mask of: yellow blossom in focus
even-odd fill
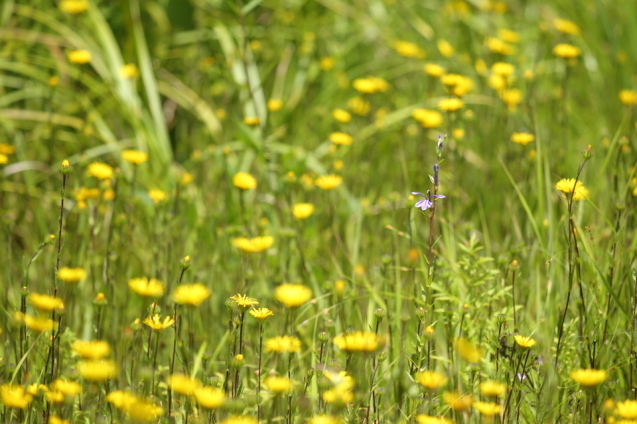
[[[244,237],[236,238],[232,240],[232,244],[244,252],[249,253],[257,253],[262,252],[268,249],[272,246],[274,242],[274,238],[271,236],[264,236],[260,237],[256,237],[249,239]]]
[[[93,340],[91,341],[75,341],[71,346],[72,351],[84,359],[89,359],[94,360],[101,359],[111,354],[111,348],[108,342],[99,340]]]
[[[314,181],[315,185],[324,190],[331,190],[339,186],[343,181],[342,177],[335,175],[331,174],[329,175],[325,175],[319,177]]]
[[[460,356],[467,361],[475,364],[479,363],[483,356],[483,351],[468,340],[464,338],[457,338],[454,342],[454,347]]]
[[[224,391],[218,388],[207,386],[203,386],[195,389],[194,392],[194,396],[198,404],[202,407],[208,409],[213,409],[218,408],[223,405],[226,398]]]
[[[465,394],[461,395],[457,392],[443,392],[443,398],[444,402],[451,408],[457,411],[462,411],[466,410],[471,407],[473,401],[473,397],[469,394]]]
[[[438,111],[418,108],[412,112],[412,117],[421,124],[422,127],[427,128],[435,128],[439,126],[443,123],[443,117]]]
[[[614,414],[622,418],[626,419],[637,420],[637,400],[627,400],[621,401],[616,403],[614,411]]]
[[[578,25],[571,21],[557,18],[553,22],[553,26],[559,31],[563,33],[573,35],[577,35],[580,33],[580,29]]]
[[[331,57],[322,57],[320,60],[319,65],[320,69],[324,71],[327,71],[333,68],[335,64],[335,60]]]
[[[519,335],[514,335],[514,339],[517,345],[523,348],[530,348],[536,345],[536,341],[532,338]]]
[[[498,382],[492,381],[485,381],[480,384],[480,393],[485,396],[503,396],[506,392],[506,385]]]
[[[130,79],[135,78],[139,76],[139,70],[135,64],[126,64],[121,67],[119,71],[119,76],[122,78],[126,79]]]
[[[195,390],[201,386],[201,382],[197,379],[194,379],[187,375],[179,373],[169,375],[167,382],[169,388],[175,392],[184,395],[189,396],[193,394]]]
[[[274,314],[270,309],[266,308],[254,308],[249,311],[250,315],[251,315],[255,318],[260,321],[264,321],[267,317],[274,316]]]
[[[481,414],[487,417],[491,417],[492,416],[501,413],[502,409],[500,404],[491,402],[474,402],[473,405]]]
[[[11,145],[0,143],[0,154],[7,155],[9,155],[15,153],[15,147]]]
[[[438,106],[440,110],[449,112],[450,111],[456,111],[464,107],[464,103],[461,99],[455,98],[451,98],[447,99],[443,99],[439,101]]]
[[[87,175],[103,180],[107,179],[112,178],[113,174],[113,170],[108,164],[97,162],[89,164],[87,171]]]
[[[88,0],[62,0],[59,5],[60,9],[66,13],[75,14],[79,14],[84,12],[88,10],[89,4]]]
[[[334,132],[329,135],[329,140],[335,144],[340,145],[348,145],[352,144],[353,139],[351,135],[341,132]]]
[[[535,140],[535,136],[533,134],[527,133],[513,133],[510,140],[518,144],[525,145],[529,144],[530,143]]]
[[[437,389],[443,386],[447,383],[448,379],[442,374],[435,371],[424,371],[416,374],[416,381],[426,388],[429,389]]]
[[[86,278],[86,271],[81,268],[75,268],[63,267],[58,270],[57,275],[58,279],[68,283],[76,283]]]
[[[236,294],[233,296],[229,298],[236,303],[239,307],[246,309],[259,304],[258,300],[255,299],[242,294]]]
[[[80,361],[76,367],[78,372],[83,379],[91,381],[105,381],[113,377],[117,374],[117,366],[114,361],[106,360],[90,360],[86,361]]]
[[[57,323],[50,319],[46,318],[34,317],[30,315],[26,314],[22,314],[21,312],[16,312],[14,315],[14,319],[18,322],[24,323],[25,326],[30,329],[37,332],[53,331],[57,327]]]
[[[315,205],[308,203],[299,203],[293,205],[292,209],[292,213],[295,218],[301,220],[306,219],[313,214],[315,210]]]
[[[334,344],[342,350],[349,353],[359,352],[370,353],[380,350],[386,343],[385,337],[379,335],[373,332],[368,332],[359,331],[337,336],[333,339]]]
[[[158,297],[164,294],[164,290],[163,283],[156,279],[150,279],[146,277],[140,278],[133,278],[128,281],[128,287],[139,295],[147,297]]]
[[[553,49],[553,54],[559,57],[563,58],[570,59],[578,57],[581,53],[580,49],[572,45],[563,43],[556,45]]]
[[[444,40],[439,40],[437,43],[437,47],[441,55],[448,58],[449,57],[453,56],[453,55],[455,51],[453,47],[448,41]]]
[[[251,116],[249,117],[245,117],[243,120],[243,121],[246,125],[253,126],[259,125],[261,121],[259,117],[255,117]]]
[[[589,190],[584,186],[582,182],[578,180],[576,184],[574,177],[569,179],[562,179],[555,184],[555,189],[561,191],[565,193],[572,193],[574,190],[573,200],[581,200],[587,198],[589,195]]]
[[[64,305],[62,299],[55,297],[40,294],[36,293],[31,293],[28,297],[27,301],[40,311],[51,311],[55,309],[63,309]]]
[[[435,78],[438,78],[445,74],[446,72],[445,68],[437,64],[431,63],[429,63],[424,66],[424,72],[428,75]]]
[[[340,122],[345,123],[346,123],[350,122],[352,117],[350,113],[342,109],[336,109],[332,111],[332,114],[333,118]]]
[[[578,370],[573,370],[570,374],[571,379],[576,382],[583,386],[589,387],[596,386],[602,383],[607,380],[608,374],[606,370],[590,369],[576,369]]]
[[[274,112],[279,111],[283,106],[283,101],[280,99],[269,99],[267,103],[267,107],[269,111]]]
[[[121,154],[121,159],[132,164],[138,165],[147,161],[148,159],[148,154],[145,152],[134,150],[124,150]]]
[[[263,384],[266,388],[272,392],[277,394],[282,393],[288,392],[292,389],[293,385],[291,380],[286,377],[274,376],[269,376],[264,379]]]
[[[291,336],[278,336],[273,338],[267,339],[265,342],[265,351],[268,352],[284,353],[287,352],[293,353],[301,351],[301,343],[299,339],[295,337]]]
[[[173,325],[175,321],[173,317],[167,315],[162,322],[159,314],[155,314],[151,317],[144,318],[143,324],[147,325],[152,329],[156,331],[161,331]]]
[[[418,414],[416,417],[416,422],[419,424],[454,424],[454,421],[443,417],[435,417],[424,414]]]
[[[625,105],[630,106],[637,105],[637,91],[633,90],[621,90],[619,94],[619,98],[621,102]]]
[[[90,62],[92,57],[91,53],[89,51],[85,50],[76,50],[68,52],[68,57],[69,61],[75,64],[85,64]]]
[[[291,308],[300,306],[308,301],[312,296],[312,290],[307,286],[300,284],[293,284],[285,283],[275,287],[274,298],[278,301],[283,303],[286,308]]]
[[[233,176],[232,181],[234,186],[244,190],[253,189],[257,188],[257,182],[255,178],[251,174],[244,172],[238,172]]]
[[[0,386],[0,399],[2,400],[2,404],[7,408],[11,408],[24,409],[30,404],[34,397],[25,391],[24,387],[20,385],[8,384],[4,384]]]
[[[175,303],[184,305],[198,306],[210,296],[211,292],[207,287],[200,283],[196,283],[192,284],[184,284],[177,286],[171,297]]]
[[[410,42],[402,41],[399,40],[395,42],[393,46],[396,51],[402,56],[407,57],[421,59],[425,57],[425,52],[419,47],[415,44]]]

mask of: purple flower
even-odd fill
[[[428,190],[427,194],[422,193],[418,192],[412,192],[412,195],[421,195],[426,197],[415,204],[415,207],[418,208],[422,209],[424,211],[428,209],[433,206],[433,203],[432,198],[445,198],[446,196],[437,194],[431,195]]]

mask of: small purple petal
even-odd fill
[[[441,198],[445,198],[447,196],[441,195],[435,194],[437,195],[431,195],[431,197]]]
[[[412,195],[421,195],[425,196],[426,195],[420,192],[411,192]]]
[[[415,204],[415,207],[418,208],[422,209],[424,211],[433,206],[432,202],[427,198],[424,199],[420,201]]]

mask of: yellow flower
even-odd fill
[[[469,394],[465,394],[461,395],[457,392],[444,392],[443,395],[443,399],[446,404],[451,408],[457,411],[463,411],[471,407],[473,401],[473,397]]]
[[[622,103],[628,106],[630,106],[637,105],[637,91],[633,90],[621,90],[619,94],[619,98]],[[1,150],[0,153],[2,153]]]
[[[293,353],[301,351],[301,343],[299,339],[295,337],[291,336],[278,336],[266,340],[265,345],[265,352],[273,352],[280,353],[289,352]]]
[[[308,203],[297,203],[299,204],[294,204],[292,208],[292,212],[293,216],[297,219],[302,220],[307,218],[313,214],[315,210],[315,205]]]
[[[181,185],[186,185],[193,181],[193,177],[192,174],[189,173],[184,171],[181,175],[179,181]]]
[[[518,43],[520,39],[519,35],[517,32],[510,30],[505,29],[501,29],[499,30],[498,31],[498,37],[505,42],[510,43]]]
[[[15,147],[11,145],[0,143],[0,154],[7,155],[9,155],[15,153]]]
[[[455,51],[453,47],[448,41],[444,40],[438,40],[437,45],[438,49],[441,55],[448,58],[449,57],[453,56],[453,55]]]
[[[509,55],[513,54],[514,50],[513,46],[509,44],[498,38],[488,37],[485,41],[486,46],[493,52],[504,55]]]
[[[314,182],[318,187],[324,190],[331,190],[339,186],[343,181],[342,177],[336,175],[330,174],[331,175],[326,175],[318,177]]]
[[[343,424],[343,420],[340,417],[328,415],[318,415],[311,417],[308,423],[309,424]]]
[[[55,309],[64,309],[64,305],[62,299],[55,297],[40,294],[36,293],[31,293],[28,297],[27,301],[40,311],[51,311]]]
[[[263,321],[270,316],[274,316],[273,312],[267,308],[255,308],[257,309],[252,309],[248,312],[259,321]]]
[[[87,175],[103,180],[107,179],[112,178],[113,174],[113,169],[108,165],[103,163],[97,162],[89,164],[87,171]]]
[[[65,398],[65,396],[62,392],[50,391],[50,390],[45,392],[45,397],[47,402],[52,403],[60,403],[64,402]]]
[[[347,123],[351,121],[352,117],[350,113],[342,109],[336,109],[332,111],[332,115],[334,119],[338,121],[343,123]]]
[[[621,402],[617,402],[615,407],[614,414],[622,418],[636,420],[637,418],[637,401],[633,400],[626,400]]]
[[[1,154],[0,152],[0,164],[4,164],[8,163],[8,158],[5,154]]]
[[[510,111],[515,111],[518,104],[522,101],[523,97],[522,93],[519,89],[515,88],[504,90],[499,93],[500,97],[507,106]]]
[[[275,288],[274,298],[278,301],[284,304],[284,307],[291,308],[300,306],[308,301],[312,296],[312,290],[308,287],[301,284],[294,284],[284,283]]]
[[[132,420],[142,422],[156,422],[159,417],[164,413],[162,408],[147,400],[137,398],[130,406],[127,412]]]
[[[418,108],[412,112],[412,117],[421,124],[422,127],[427,128],[435,128],[439,126],[443,123],[443,117],[438,111]]]
[[[365,93],[372,94],[378,92],[383,92],[387,90],[388,86],[387,81],[381,78],[375,77],[369,77],[365,78],[358,78],[353,81],[353,87],[361,93]]]
[[[83,379],[91,381],[105,381],[113,377],[117,374],[117,366],[114,361],[108,360],[91,360],[87,361],[80,361],[77,365],[77,371]]]
[[[245,117],[243,120],[246,125],[253,126],[259,125],[260,123],[261,122],[259,117]]]
[[[138,165],[147,161],[148,159],[148,154],[145,152],[134,150],[125,150],[121,152],[121,157],[123,160],[132,164]]]
[[[38,395],[40,391],[45,392],[49,390],[47,386],[43,384],[40,384],[34,383],[29,385],[26,389],[26,393],[33,396],[37,396]]]
[[[473,405],[483,416],[490,417],[494,415],[499,414],[502,410],[501,406],[497,403],[489,402],[480,402],[478,401],[473,403]]]
[[[162,322],[159,314],[155,314],[151,317],[147,317],[142,323],[157,331],[161,331],[173,325],[175,321],[173,317],[167,315]]]
[[[536,341],[532,338],[519,335],[514,335],[514,339],[517,345],[523,348],[530,348],[536,345]]]
[[[90,62],[92,57],[91,53],[89,51],[85,50],[75,50],[68,53],[68,57],[69,61],[75,64],[85,64]]]
[[[60,9],[65,12],[72,14],[79,14],[84,12],[88,10],[89,4],[88,0],[62,0],[59,5]]]
[[[420,414],[416,416],[416,422],[419,424],[454,424],[454,421],[441,417],[435,417],[423,414]]]
[[[438,78],[445,74],[446,72],[445,68],[437,64],[431,63],[424,65],[424,72],[428,75],[435,78]]]
[[[480,348],[476,346],[468,340],[464,338],[457,338],[454,343],[454,347],[460,356],[467,361],[473,363],[479,363],[483,356],[483,352]]]
[[[267,107],[269,111],[274,112],[279,111],[283,106],[283,101],[280,99],[269,99],[267,103]]]
[[[607,380],[608,375],[606,370],[588,369],[576,369],[578,370],[573,370],[570,374],[571,379],[583,386],[589,387],[596,386]]]
[[[86,276],[86,271],[81,268],[75,268],[63,267],[58,270],[57,275],[59,279],[65,282],[70,283],[76,283],[83,280]]]
[[[335,144],[340,145],[348,145],[352,144],[353,138],[348,134],[341,132],[334,132],[329,135],[329,140]]]
[[[51,385],[51,389],[54,391],[59,392],[66,396],[74,396],[82,392],[82,388],[80,384],[76,382],[64,380],[57,378]]]
[[[175,303],[196,306],[198,306],[210,296],[211,292],[207,287],[200,283],[193,284],[184,284],[177,287],[173,293],[172,298]]]
[[[322,396],[323,400],[328,403],[333,403],[343,405],[350,403],[354,400],[353,390],[354,382],[351,376],[346,375],[345,371],[336,374],[326,371],[325,375],[335,386],[324,392]]]
[[[322,57],[320,60],[319,66],[321,70],[326,71],[327,71],[333,68],[335,64],[335,60],[331,57]]]
[[[243,251],[249,253],[258,253],[264,251],[268,249],[272,246],[274,242],[274,238],[271,236],[265,236],[261,237],[256,237],[249,239],[242,237],[233,239],[232,242],[233,245]]]
[[[264,379],[263,383],[266,388],[272,392],[277,394],[282,393],[288,392],[292,389],[293,385],[291,380],[286,377],[273,376],[269,376]]]
[[[119,75],[121,78],[128,79],[136,78],[139,74],[139,70],[135,64],[126,64],[121,67],[119,71]]]
[[[465,134],[465,130],[460,128],[456,128],[452,130],[452,134],[453,138],[459,140],[464,138]]]
[[[161,190],[157,189],[152,189],[148,191],[148,196],[153,200],[154,204],[158,204],[159,203],[167,198],[167,193]]]
[[[515,143],[523,145],[526,145],[534,141],[535,137],[533,134],[527,133],[513,133],[511,137],[511,141],[515,142]]]
[[[224,402],[226,397],[224,391],[218,388],[207,386],[203,386],[195,389],[194,392],[194,396],[198,404],[202,407],[208,409],[213,409],[222,406]]]
[[[581,53],[580,49],[572,45],[563,43],[556,45],[553,49],[553,54],[559,57],[563,58],[570,59],[578,57]]]
[[[49,417],[48,424],[71,424],[71,422],[67,420],[62,419],[54,415],[52,415]]]
[[[84,359],[90,359],[95,360],[100,359],[107,356],[111,354],[111,347],[106,341],[96,340],[91,341],[76,341],[71,345],[71,349],[77,354]]]
[[[135,278],[128,281],[129,288],[138,294],[145,297],[159,297],[163,295],[164,291],[163,283],[156,279],[152,278],[143,277],[141,278]]]
[[[512,75],[515,71],[515,67],[511,64],[503,62],[496,62],[496,63],[492,65],[492,72],[503,77],[508,77]]]
[[[232,416],[227,418],[220,422],[220,424],[258,424],[258,421],[254,418],[251,416],[243,415],[241,416]]]
[[[257,182],[255,178],[251,174],[244,172],[237,172],[233,177],[232,181],[234,186],[244,190],[253,189],[257,188]]]
[[[238,306],[242,308],[246,308],[246,309],[259,304],[259,302],[255,299],[242,294],[236,294],[233,296],[229,298],[234,301]]]
[[[439,100],[438,107],[440,110],[449,112],[450,111],[456,111],[464,107],[464,103],[461,99],[455,98],[451,98],[447,99]]]
[[[425,57],[425,52],[415,44],[410,42],[402,41],[399,40],[394,43],[394,48],[401,56],[407,57],[421,59]]]
[[[52,87],[56,87],[59,84],[60,80],[58,76],[51,76],[48,80],[48,85]]]
[[[480,393],[485,396],[503,396],[506,392],[506,385],[498,382],[492,381],[485,381],[480,384]]]
[[[110,392],[105,398],[106,401],[114,405],[118,409],[123,412],[127,412],[134,403],[138,401],[138,397],[134,395],[127,391],[117,390],[119,391]]]
[[[444,375],[435,371],[424,371],[416,375],[416,381],[426,388],[431,389],[437,389],[446,384],[448,380]]]
[[[375,352],[381,349],[385,345],[386,341],[384,337],[380,336],[373,332],[366,332],[358,331],[355,332],[337,336],[333,339],[334,344],[342,350],[349,353],[358,352]]]
[[[554,28],[563,33],[573,35],[577,35],[580,33],[580,29],[578,25],[571,21],[557,18],[553,22]]]
[[[167,384],[170,389],[177,393],[188,396],[192,395],[201,385],[201,383],[198,379],[194,379],[187,375],[180,373],[169,375]]]
[[[589,194],[589,190],[585,187],[582,182],[578,180],[576,184],[574,177],[570,179],[562,179],[556,183],[555,188],[556,189],[565,193],[570,193],[574,191],[573,200],[581,200],[587,198]]]
[[[33,399],[33,396],[25,392],[24,386],[9,384],[4,384],[0,386],[0,397],[3,403],[6,408],[12,408],[25,409],[30,403]]]
[[[30,315],[26,314],[22,314],[21,312],[16,312],[14,315],[14,319],[19,322],[23,323],[30,329],[37,332],[53,331],[57,327],[57,323],[50,319],[46,318],[34,317]]]

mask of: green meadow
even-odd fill
[[[121,0],[3,0],[0,13],[0,423],[90,424],[125,423],[318,424],[637,423],[637,2],[631,0]]]

